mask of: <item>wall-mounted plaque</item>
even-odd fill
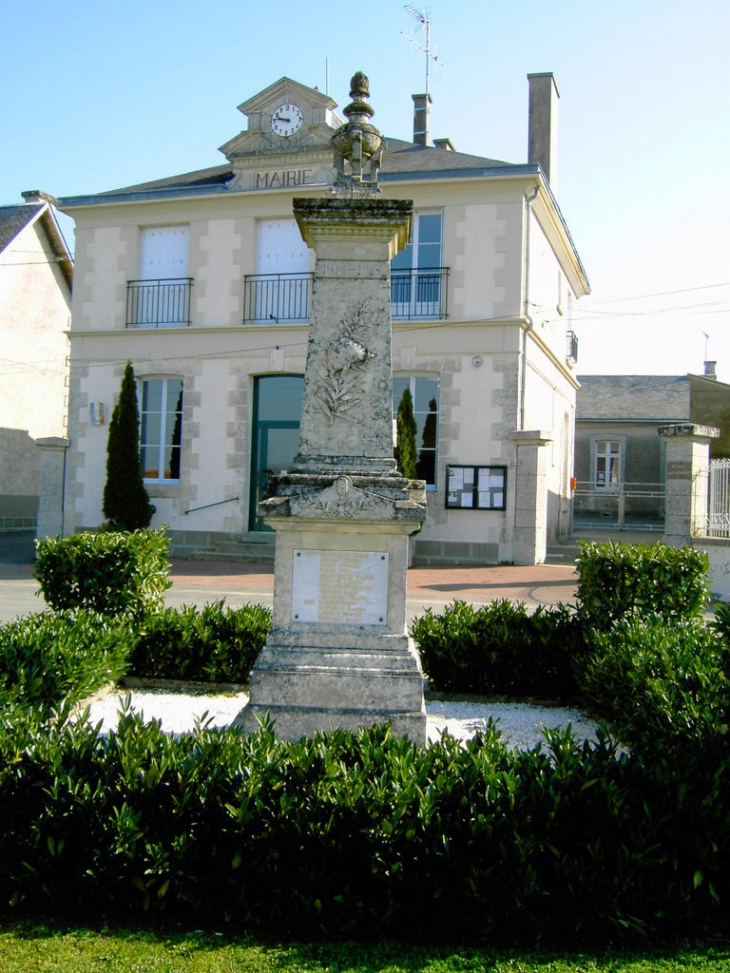
[[[446,508],[454,509],[504,510],[506,506],[506,493],[507,467],[502,465],[447,465]]]
[[[387,621],[389,554],[384,552],[371,552],[324,550],[293,550],[292,621],[298,622],[373,625],[385,625]]]

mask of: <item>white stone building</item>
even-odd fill
[[[320,197],[335,180],[331,136],[343,122],[331,97],[284,77],[239,106],[249,126],[221,147],[226,162],[211,168],[97,195],[62,199],[60,207],[76,221],[76,280],[71,337],[71,382],[64,532],[100,524],[108,432],[102,417],[110,415],[126,361],[132,361],[139,384],[143,469],[156,512],[153,525],[167,524],[177,555],[193,550],[238,551],[273,538],[256,514],[270,474],[286,470],[296,454],[314,257],[301,238],[292,211],[293,197]],[[540,562],[548,539],[568,531],[576,383],[571,313],[575,300],[589,292],[586,275],[555,199],[555,137],[557,90],[552,75],[530,75],[530,159],[523,165],[457,153],[446,138],[428,145],[428,98],[414,95],[414,140],[388,139],[378,184],[388,198],[414,200],[411,243],[391,263],[394,409],[406,385],[412,389],[419,429],[419,475],[428,482],[428,518],[412,549],[415,560],[457,563]]]
[[[24,204],[0,206],[0,528],[31,528],[35,525],[40,491],[41,456],[36,440],[61,439],[66,435],[68,362],[68,330],[70,326],[73,262],[55,216],[54,199],[38,192],[26,192]]]

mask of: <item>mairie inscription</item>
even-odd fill
[[[385,625],[387,621],[389,554],[384,552],[320,550],[293,550],[292,621],[354,625]]]

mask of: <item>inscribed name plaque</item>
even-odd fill
[[[385,625],[387,620],[389,554],[381,552],[294,550],[292,588],[292,621],[372,625]]]

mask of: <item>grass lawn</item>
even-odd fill
[[[96,931],[28,923],[13,923],[0,926],[0,973],[155,973],[666,973],[685,970],[703,973],[730,971],[730,941],[669,950],[562,954],[550,954],[402,945],[395,943],[365,945],[354,943],[313,945],[295,944],[280,945],[264,944],[251,939],[196,932],[161,935],[152,932],[117,930]]]

